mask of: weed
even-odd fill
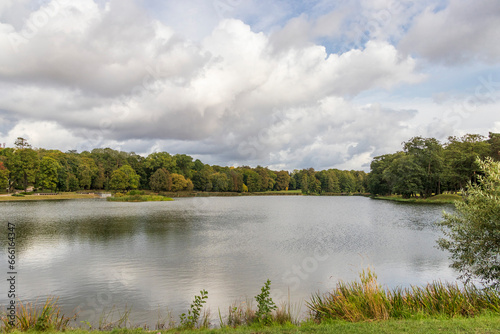
[[[17,310],[15,326],[11,326],[7,317],[2,315],[1,321],[3,322],[5,331],[15,330],[24,331],[30,330],[43,331],[53,330],[62,331],[68,328],[70,321],[76,318],[76,314],[72,317],[67,317],[63,314],[61,314],[61,310],[57,303],[58,298],[50,297],[49,296],[43,305],[36,305],[36,303],[24,303],[20,302]]]
[[[256,318],[258,322],[268,325],[272,324],[272,311],[276,309],[277,307],[270,296],[270,289],[271,281],[268,279],[267,281],[261,289],[261,293],[255,297],[258,304],[258,309],[256,313]]]
[[[206,299],[208,298],[208,292],[205,290],[200,291],[200,296],[195,295],[195,298],[188,311],[188,314],[184,313],[180,314],[180,323],[182,328],[187,328],[191,329],[196,327],[200,316],[203,305],[202,304],[206,303]],[[206,316],[204,314],[204,323],[208,321]]]

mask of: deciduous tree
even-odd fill
[[[441,224],[445,237],[438,240],[439,247],[451,253],[452,267],[456,269],[461,273],[461,277],[467,282],[474,278],[478,278],[485,284],[496,288],[500,288],[500,162],[494,162],[490,157],[483,161],[478,159],[477,163],[484,175],[478,177],[478,184],[469,182],[465,194],[464,201],[456,202],[456,209],[454,214],[444,214],[444,220]]]

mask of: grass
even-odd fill
[[[462,200],[462,196],[455,194],[439,194],[441,195],[436,195],[425,199],[421,198],[407,198],[409,199],[404,198],[400,195],[382,196],[377,196],[371,198],[375,199],[388,200],[399,202],[419,203],[426,204],[452,204],[458,200]]]
[[[159,201],[173,201],[173,199],[172,198],[158,195],[124,195],[126,196],[114,197],[109,197],[108,196],[107,201],[120,202],[140,202]]]
[[[99,195],[91,194],[79,194],[72,192],[68,192],[64,193],[60,193],[56,195],[21,195],[23,196],[4,195],[0,196],[0,201],[31,201],[50,200],[54,200],[77,199],[84,199],[99,198]]]
[[[354,334],[387,333],[387,334],[406,333],[424,334],[431,333],[474,333],[478,334],[495,333],[500,333],[500,316],[489,314],[485,314],[472,318],[434,319],[406,320],[395,320],[351,323],[344,321],[326,321],[320,324],[309,321],[303,323],[299,326],[288,324],[269,327],[246,327],[211,329],[179,330],[177,329],[161,330],[161,334],[180,333],[190,334],[194,333],[198,334],[205,333],[219,334],[230,333],[319,333],[341,333]],[[156,334],[160,332],[159,330],[150,331],[139,328],[132,329],[128,328],[123,328],[110,331],[101,331],[97,333],[124,334]],[[68,329],[63,332],[69,334],[89,334],[89,330],[79,329]],[[30,330],[30,333],[48,333],[35,330]],[[24,333],[18,330],[10,332],[14,334]]]
[[[488,312],[500,315],[500,292],[495,290],[481,290],[473,286],[467,286],[460,288],[455,284],[446,284],[439,282],[433,282],[424,287],[398,288],[391,290],[385,290],[378,283],[375,275],[369,270],[360,274],[360,282],[353,282],[349,283],[339,282],[334,290],[323,295],[315,294],[307,304],[312,317],[317,321],[330,320],[343,320],[351,322],[370,321],[378,321],[392,319],[407,319],[441,317],[447,318],[462,317],[471,317]]]
[[[61,310],[57,303],[57,299],[52,297],[46,300],[44,304],[32,303],[24,303],[20,302],[17,307],[17,311],[15,325],[13,326],[6,314],[1,316],[1,321],[3,325],[3,331],[7,332],[15,330],[22,331],[34,330],[37,331],[63,331],[67,329],[70,321],[76,318],[76,315],[72,317],[67,317],[63,314],[61,314]]]
[[[375,274],[368,270],[360,273],[360,282],[338,283],[335,289],[322,295],[318,294],[313,295],[307,305],[310,311],[310,317],[302,322],[298,321],[300,305],[292,305],[289,301],[281,304],[272,314],[272,320],[267,326],[257,320],[257,311],[252,304],[252,300],[231,305],[228,310],[227,316],[223,317],[219,311],[219,329],[211,329],[209,321],[210,311],[206,310],[197,313],[200,317],[193,326],[176,326],[171,313],[159,320],[154,331],[144,328],[134,327],[128,320],[131,309],[126,309],[116,317],[114,313],[103,314],[96,328],[84,321],[80,321],[86,328],[69,328],[69,324],[76,316],[69,318],[62,315],[56,299],[50,297],[43,305],[21,304],[17,309],[17,322],[15,327],[9,326],[5,313],[2,317],[3,326],[2,331],[13,333],[30,331],[30,333],[62,331],[71,334],[88,334],[97,330],[103,333],[122,334],[171,333],[409,333],[500,333],[500,292],[495,290],[483,290],[470,286],[460,288],[455,284],[431,283],[424,287],[397,288],[390,290],[383,289],[378,283]]]

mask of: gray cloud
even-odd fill
[[[419,113],[412,106],[390,107],[373,103],[362,105],[351,100],[354,96],[379,90],[388,91],[404,84],[411,85],[427,79],[416,70],[416,59],[402,54],[390,43],[381,38],[370,40],[361,47],[330,55],[323,46],[316,43],[315,39],[343,34],[347,10],[304,16],[299,15],[273,32],[259,32],[241,20],[216,17],[201,18],[201,26],[211,27],[209,33],[183,33],[180,20],[172,23],[153,18],[132,1],[113,1],[99,5],[91,0],[51,0],[29,14],[19,26],[0,20],[0,115],[2,140],[11,144],[17,136],[26,136],[38,147],[87,150],[96,147],[108,147],[145,154],[162,150],[193,155],[208,163],[244,165],[266,165],[287,169],[313,167],[318,169],[334,167],[358,169],[368,164],[372,157],[398,149],[402,140],[417,134],[418,125],[413,124]],[[232,6],[235,15],[252,6],[259,8],[254,1]],[[174,12],[189,9],[189,5],[170,2],[165,8],[175,8]],[[30,22],[39,24],[27,35]],[[400,24],[392,21],[386,25],[393,29]],[[196,40],[187,37],[203,36]]]
[[[500,2],[493,0],[466,1],[462,0],[452,0],[446,8],[439,10],[429,7],[415,18],[413,25],[406,36],[400,41],[399,48],[403,51],[409,53],[416,53],[432,61],[455,64],[473,60],[479,60],[493,63],[500,61],[500,44],[498,44],[500,23],[498,19],[500,15]]]

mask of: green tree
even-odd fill
[[[165,152],[156,152],[149,155],[145,160],[144,165],[148,169],[153,173],[160,168],[164,168],[171,173],[175,171],[176,164],[174,158],[169,153]]]
[[[95,162],[92,158],[88,157],[82,157],[77,168],[80,187],[84,189],[90,189],[93,180],[97,177],[99,170]]]
[[[38,178],[39,178],[38,184],[44,189],[55,190],[57,186],[58,180],[58,171],[60,170],[61,166],[56,159],[52,158],[49,156],[44,156],[40,162]]]
[[[211,191],[212,189],[212,184],[210,180],[210,176],[213,172],[213,171],[212,167],[208,166],[204,166],[201,170],[194,172],[193,178],[192,180],[194,187],[194,189],[201,191]]]
[[[111,189],[116,190],[124,190],[135,189],[139,186],[140,178],[132,168],[132,167],[128,165],[124,165],[118,169],[113,172],[111,177],[110,184]]]
[[[118,170],[113,171],[110,182],[110,188],[114,190],[121,191],[128,189],[129,185],[129,179],[127,175],[120,169],[116,169]]]
[[[495,133],[489,132],[489,137],[488,142],[490,145],[490,156],[496,161],[500,161],[500,133]]]
[[[281,171],[277,173],[277,174],[275,186],[276,190],[280,191],[284,190],[288,190],[290,181],[290,176],[288,172],[286,171]]]
[[[244,180],[249,192],[258,192],[262,191],[263,187],[263,183],[261,175],[255,171],[250,169],[246,169],[244,172]]]
[[[212,191],[219,192],[224,192],[228,190],[229,180],[229,179],[225,173],[223,173],[217,172],[219,173],[215,173],[210,176],[210,181],[212,184]]]
[[[426,180],[426,172],[418,162],[415,156],[406,154],[402,154],[392,161],[391,166],[385,171],[391,174],[393,187],[394,192],[402,195],[403,198],[409,198],[423,192],[424,188],[423,182]]]
[[[176,154],[174,157],[175,164],[177,168],[177,171],[183,175],[184,177],[189,178],[192,176],[192,170],[194,167],[193,159],[192,157],[185,154]]]
[[[67,190],[72,191],[76,191],[80,189],[79,186],[79,182],[78,178],[73,174],[71,172],[68,176],[67,185]]]
[[[500,288],[500,162],[495,162],[490,158],[483,160],[478,159],[477,163],[484,176],[478,176],[478,184],[469,182],[465,193],[464,201],[455,202],[455,214],[444,214],[444,220],[441,224],[445,237],[438,240],[439,247],[451,253],[452,267],[458,270],[461,274],[460,278],[468,282],[474,278],[478,278],[485,284],[495,288]]]
[[[391,166],[393,161],[399,156],[397,155],[404,154],[401,152],[393,154],[388,154],[380,156],[375,157],[372,161],[370,165],[371,170],[368,176],[368,190],[371,194],[376,195],[388,195],[392,194],[393,190],[393,180],[387,172]]]
[[[449,137],[448,142],[445,146],[444,156],[446,163],[446,178],[449,190],[457,191],[465,187],[469,181],[476,182],[476,176],[479,171],[479,166],[476,161],[477,157],[483,159],[490,155],[490,145],[483,136],[474,134],[468,134],[461,137]]]
[[[25,141],[18,141],[23,138],[19,138],[16,145],[17,147],[14,152],[12,164],[12,168],[9,169],[13,175],[13,179],[17,181],[18,185],[22,185],[23,189],[26,191],[29,184],[34,184],[36,175],[39,165],[39,161],[38,157],[37,152],[30,148],[30,145]]]
[[[439,194],[441,191],[441,182],[444,162],[443,157],[443,149],[439,141],[434,138],[413,137],[403,145],[405,153],[415,157],[414,162],[420,166],[425,173],[421,175],[422,179],[420,182],[422,185],[423,189],[421,193],[424,197],[430,197],[434,193]]]
[[[0,161],[0,191],[3,191],[8,188],[9,184],[8,182],[9,178],[9,170],[4,166],[3,162]]]
[[[150,187],[153,191],[157,192],[164,191],[170,191],[171,189],[172,183],[172,179],[170,174],[166,169],[162,168],[160,168],[151,176],[150,181]]]

